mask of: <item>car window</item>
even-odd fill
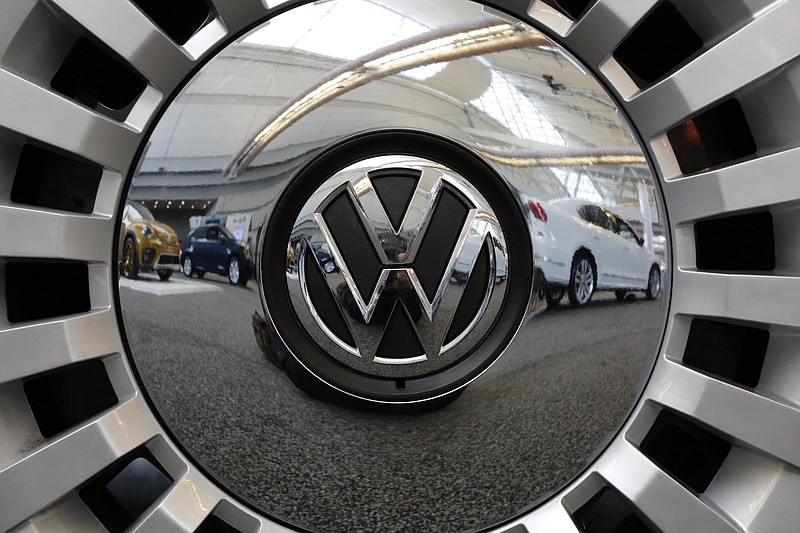
[[[630,240],[634,242],[639,243],[638,237],[634,231],[627,222],[620,220],[619,223],[619,235],[626,239]]]
[[[596,206],[590,205],[583,205],[579,207],[578,212],[580,217],[587,222],[594,225],[598,225],[597,218],[597,211]]]
[[[219,229],[222,235],[224,235],[228,240],[235,241],[237,240],[227,227],[220,226]]]
[[[601,209],[603,216],[603,228],[613,233],[618,233],[619,229],[618,221],[616,216],[606,211]]]
[[[125,211],[123,216],[128,218],[132,220],[142,220],[143,218],[137,209],[133,205],[129,204],[125,206]]]
[[[207,232],[207,236],[206,238],[211,241],[216,241],[220,240],[220,232],[219,227],[210,227]]]
[[[586,221],[593,225],[606,229],[610,231],[614,231],[614,227],[613,222],[606,212],[598,206],[587,204],[579,207],[579,215]]]
[[[196,229],[190,233],[189,237],[192,241],[206,238],[207,228],[201,227]]]
[[[147,208],[140,204],[128,203],[127,202],[124,215],[133,220],[155,220],[155,218],[151,212]]]

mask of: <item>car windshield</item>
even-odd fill
[[[201,239],[205,238],[213,240],[217,240],[223,237],[231,241],[238,241],[227,227],[214,224],[208,226],[200,227],[193,231],[191,236],[196,239]]]
[[[129,203],[127,213],[129,218],[136,220],[155,220],[154,215],[143,205],[139,204]]]
[[[638,243],[640,242],[640,237],[627,222],[620,218],[618,218],[619,228],[619,234],[624,238],[632,240]]]
[[[237,240],[227,227],[221,226],[220,227],[220,232],[229,240],[235,241]]]

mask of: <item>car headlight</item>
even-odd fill
[[[152,238],[154,234],[153,229],[148,226],[144,226],[146,227],[143,227],[142,232],[143,237],[147,239],[151,239]]]

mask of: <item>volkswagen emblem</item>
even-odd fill
[[[315,376],[351,393],[354,382],[391,383],[402,399],[418,395],[415,386],[436,376],[436,390],[458,387],[485,369],[501,351],[495,345],[490,354],[481,348],[508,304],[511,252],[505,227],[487,196],[464,171],[423,156],[391,153],[364,158],[319,179],[295,213],[285,243],[284,285],[290,309],[303,336],[314,349],[294,346],[290,338],[285,340],[288,348]],[[356,389],[357,396],[374,396]],[[332,374],[320,366],[337,370]]]

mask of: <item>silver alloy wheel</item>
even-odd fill
[[[660,272],[657,266],[653,266],[650,271],[648,280],[647,297],[650,299],[654,299],[659,295],[661,288],[661,279]]]
[[[708,3],[677,3],[709,37],[706,45],[667,72],[659,83],[640,90],[613,56],[616,48],[660,3],[656,0],[629,2],[598,0],[572,20],[544,0],[522,3],[497,1],[492,4],[548,31],[611,88],[640,135],[660,177],[668,209],[676,268],[670,273],[673,293],[664,343],[655,370],[628,423],[588,471],[540,507],[506,526],[517,531],[579,531],[571,516],[604,486],[611,486],[661,531],[793,531],[800,517],[796,499],[800,483],[800,371],[797,293],[800,287],[795,247],[800,231],[795,212],[799,202],[797,117],[800,44],[794,22],[800,18],[800,3],[793,1],[734,2],[723,10]],[[6,2],[0,25],[0,160],[4,175],[0,220],[18,236],[0,243],[1,257],[82,262],[87,266],[90,305],[67,316],[49,316],[19,325],[2,318],[0,380],[0,531],[96,530],[98,526],[73,491],[121,456],[147,442],[176,481],[133,527],[133,531],[192,531],[212,512],[242,530],[280,531],[285,528],[249,510],[204,476],[168,437],[130,371],[120,333],[112,287],[116,280],[116,259],[112,253],[117,201],[125,178],[133,169],[148,127],[172,95],[209,55],[258,21],[271,16],[282,3],[259,0],[211,0],[215,20],[179,47],[131,3],[123,0],[53,0],[49,2]],[[134,67],[149,83],[124,123],[110,120],[53,90],[45,73],[54,73],[63,56],[57,43],[46,39],[60,31],[59,36],[90,35]],[[103,361],[120,403],[52,437],[30,439],[38,433],[21,390],[24,378],[89,359]],[[9,197],[20,147],[28,141],[45,144],[103,167],[92,213],[78,213],[14,204]],[[708,488],[700,492],[687,488],[639,449],[655,419],[663,411],[680,414],[727,438],[733,447]],[[667,130],[735,95],[741,101],[759,148],[746,156],[683,173],[669,142]],[[769,212],[776,229],[773,267],[749,274],[698,266],[696,222],[752,212]],[[746,387],[684,363],[686,348],[703,330],[694,327],[698,319],[768,332],[770,340],[757,383]]]
[[[586,258],[581,258],[574,268],[572,287],[576,297],[575,299],[578,305],[583,305],[587,303],[591,297],[594,289],[594,277],[591,262]]]
[[[228,266],[228,277],[231,284],[235,285],[239,284],[240,280],[240,268],[239,261],[237,257],[233,256],[230,260]]]
[[[191,277],[193,270],[193,266],[191,256],[187,255],[183,258],[182,269],[183,274],[187,277]]]

